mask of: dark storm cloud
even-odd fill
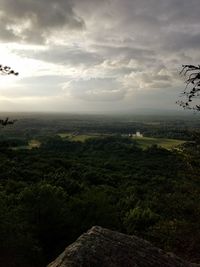
[[[66,26],[70,29],[82,29],[84,26],[84,22],[75,12],[73,8],[73,0],[61,0],[57,1],[51,0],[33,0],[35,1],[27,0],[0,0],[0,5],[1,9],[0,16],[0,23],[5,27],[1,27],[5,30],[3,31],[7,31],[10,36],[11,33],[16,40],[31,41],[38,41],[39,42],[46,37],[45,35],[51,30]],[[0,33],[0,38],[4,40],[6,36]]]

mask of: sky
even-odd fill
[[[168,110],[181,109],[175,103],[184,88],[184,80],[179,74],[182,64],[200,64],[200,0],[194,0],[57,0],[0,0],[0,64],[8,65],[18,72],[20,76],[0,76],[0,111],[37,111],[98,113],[115,112],[129,112],[139,109],[157,109]]]

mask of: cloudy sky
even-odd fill
[[[178,109],[175,103],[184,85],[179,75],[182,64],[200,64],[200,0],[194,0],[57,0],[0,0],[0,63],[11,66],[21,74],[16,77],[0,76],[0,110],[21,111],[100,112],[128,111],[145,108],[166,109]]]

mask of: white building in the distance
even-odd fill
[[[122,137],[141,137],[142,139],[143,136],[144,135],[139,132],[141,131],[137,131],[135,134],[131,133],[127,134],[121,134]]]
[[[140,131],[137,131],[134,135],[133,133],[133,137],[143,137],[143,134],[140,133]]]

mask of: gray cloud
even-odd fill
[[[70,65],[75,66],[79,65],[92,66],[99,64],[103,61],[103,58],[97,53],[85,50],[82,48],[76,46],[60,45],[53,45],[49,47],[48,47],[44,50],[34,50],[36,51],[28,50],[25,51],[18,49],[19,50],[13,49],[13,53],[14,52],[24,57],[27,57],[44,61],[51,63],[59,64],[64,65]]]
[[[191,50],[199,50],[200,38],[200,33],[187,32],[181,33],[176,31],[172,33],[171,34],[170,36],[166,36],[166,38],[164,38],[164,42],[163,46],[165,50],[174,51],[187,51],[188,49]]]
[[[181,83],[178,73],[182,64],[199,64],[200,56],[198,51],[200,39],[199,29],[200,25],[199,15],[200,11],[199,0],[106,0],[102,1],[96,0],[62,0],[58,1],[48,0],[0,0],[1,11],[0,16],[0,38],[9,42],[17,40],[23,42],[43,44],[41,50],[30,48],[26,49],[13,47],[12,52],[23,58],[36,59],[45,64],[52,62],[52,66],[47,64],[45,74],[50,66],[56,73],[58,65],[60,73],[65,67],[70,71],[62,71],[63,78],[50,77],[30,78],[30,83],[25,79],[23,83],[38,95],[41,89],[41,95],[58,95],[60,91],[60,86],[64,85],[64,92],[72,97],[74,101],[84,101],[95,108],[95,103],[109,103],[110,107],[119,104],[126,106],[129,101],[141,105],[144,94],[152,96],[148,99],[153,107],[156,102],[154,96],[159,96],[167,106],[171,104],[174,97],[168,96],[173,92],[180,90]],[[67,73],[70,77],[63,76]],[[164,91],[170,92],[164,95]]]
[[[142,57],[145,58],[151,58],[153,57],[155,53],[151,49],[145,48],[134,47],[128,46],[123,46],[109,45],[111,46],[105,45],[95,45],[94,48],[101,54],[105,56],[103,57],[110,58],[115,58],[116,60],[116,57],[120,58],[129,59],[133,58],[137,59]]]
[[[84,23],[83,19],[78,16],[75,12],[73,8],[73,0],[61,0],[57,1],[51,0],[37,0],[33,1],[29,0],[0,0],[1,11],[0,16],[0,23],[5,27],[1,27],[10,35],[12,34],[14,39],[20,41],[39,42],[45,39],[51,30],[55,30],[65,26],[69,29],[81,29],[84,27]],[[0,34],[0,39],[5,39],[5,35]]]

